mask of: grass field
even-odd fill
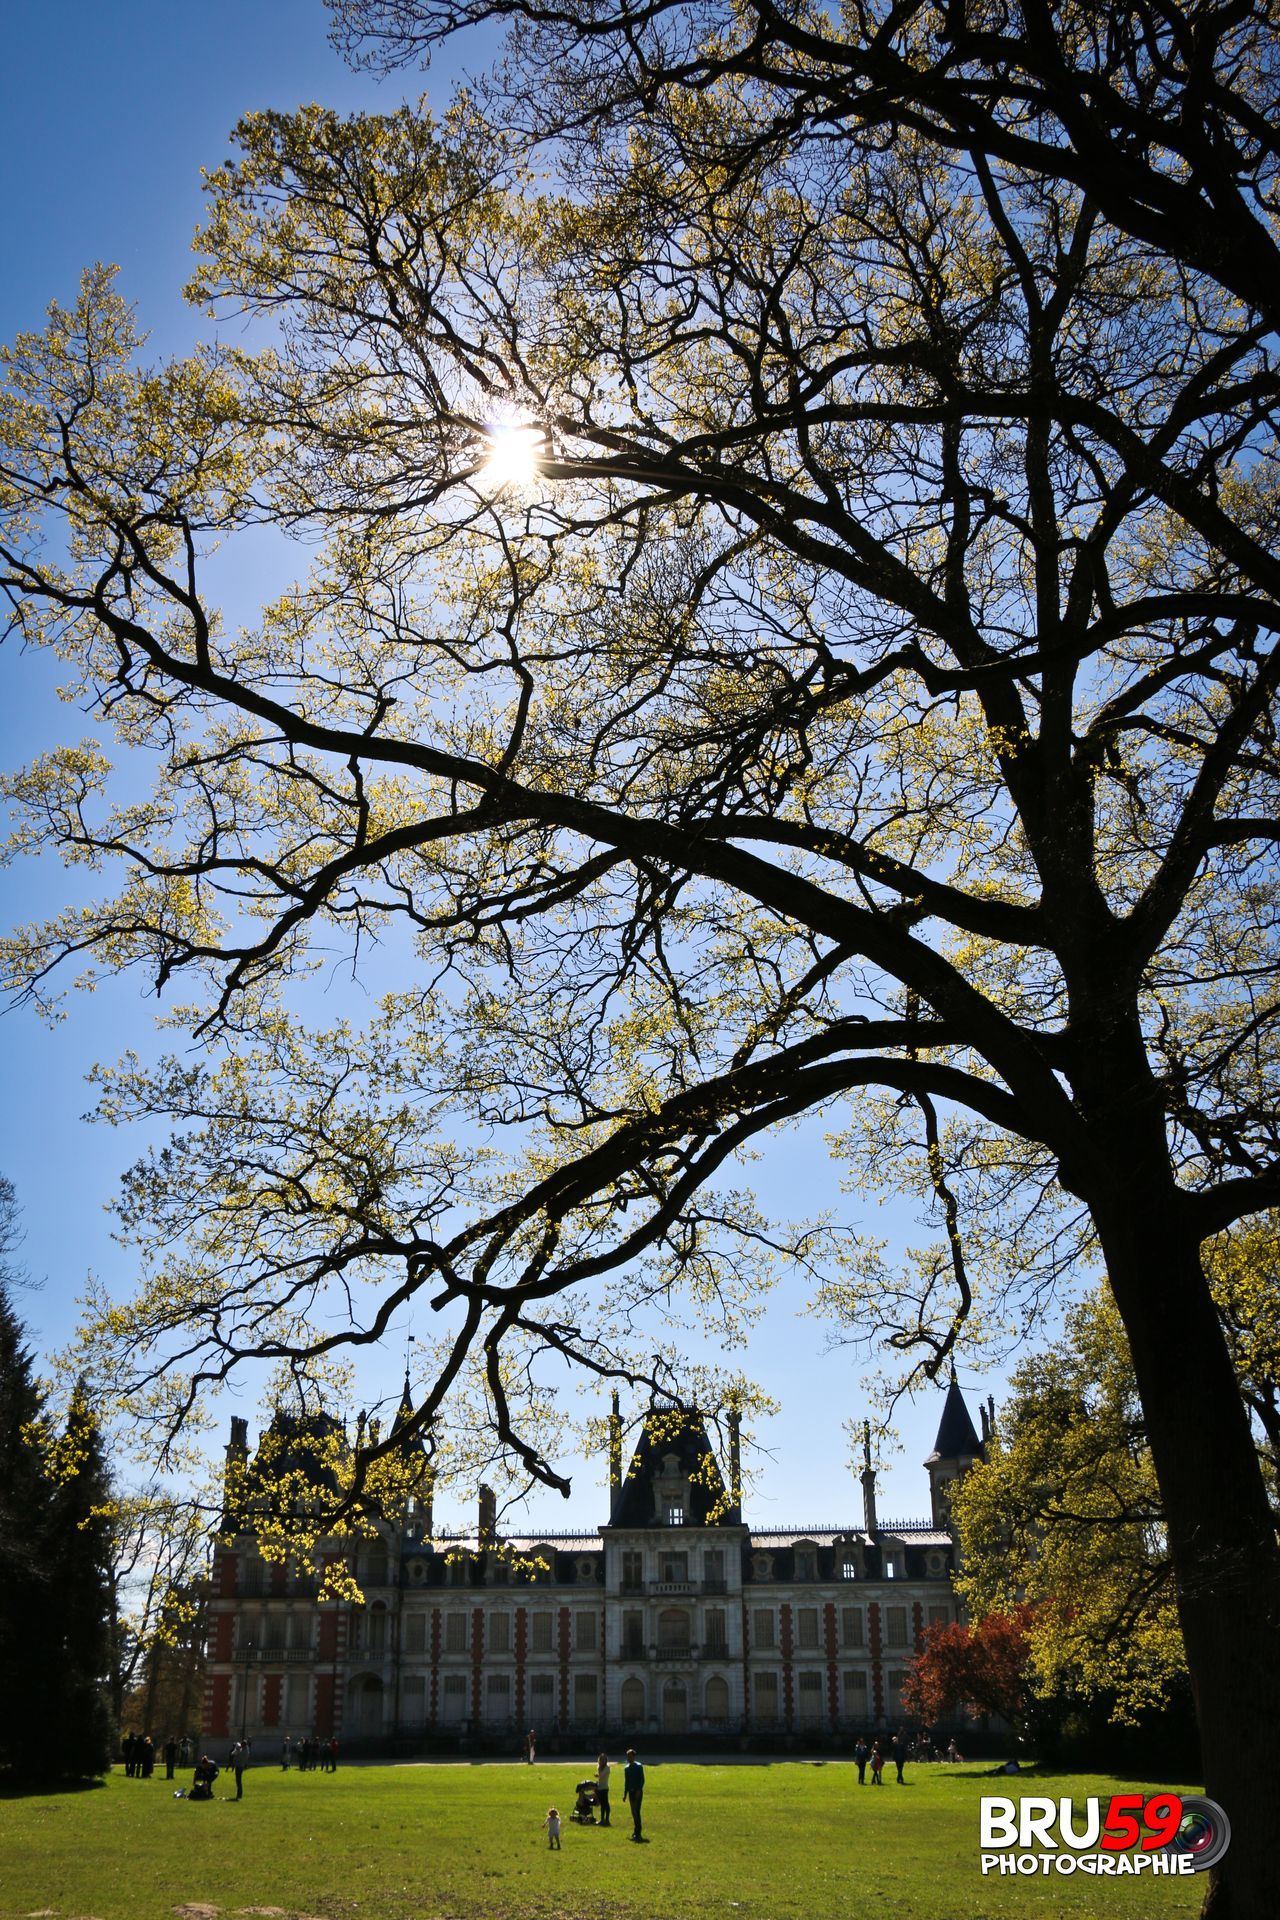
[[[995,1920],[997,1916],[1107,1916],[1109,1920],[1155,1920],[1197,1913],[1204,1879],[982,1879],[978,1869],[978,1799],[983,1792],[1034,1792],[1081,1799],[1149,1785],[1084,1774],[994,1781],[977,1768],[909,1767],[906,1786],[859,1787],[851,1764],[647,1765],[646,1847],[630,1843],[627,1811],[618,1805],[612,1830],[565,1826],[561,1853],[550,1852],[539,1824],[552,1803],[567,1817],[573,1780],[590,1770],[580,1760],[570,1764],[370,1767],[324,1776],[259,1767],[246,1774],[245,1798],[195,1805],[176,1799],[162,1777],[136,1782],[116,1773],[98,1789],[0,1801],[0,1914],[79,1920],[228,1920],[230,1916],[314,1916],[321,1920],[804,1920]],[[224,1773],[214,1793],[232,1791]]]

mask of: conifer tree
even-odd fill
[[[44,1399],[34,1372],[33,1356],[9,1293],[21,1276],[13,1258],[20,1237],[13,1184],[0,1175],[0,1701],[0,1773],[23,1784],[93,1775],[110,1765],[110,1730],[100,1686],[105,1664],[105,1583],[109,1490],[101,1436],[83,1387],[76,1388],[63,1435],[50,1446]]]
[[[63,1431],[50,1449],[46,1477],[49,1503],[45,1563],[52,1592],[40,1643],[45,1680],[40,1731],[28,1741],[30,1771],[52,1778],[95,1776],[110,1767],[113,1731],[105,1692],[110,1666],[109,1627],[112,1493],[100,1426],[84,1382],[77,1382]]]
[[[34,1704],[40,1683],[31,1659],[31,1643],[45,1605],[47,1582],[40,1551],[49,1492],[32,1438],[42,1412],[42,1398],[34,1375],[32,1354],[9,1294],[20,1273],[13,1258],[20,1239],[13,1184],[0,1175],[0,1695],[6,1706],[0,1718],[0,1773],[16,1765],[25,1723]]]

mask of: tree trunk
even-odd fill
[[[1216,1920],[1271,1920],[1277,1909],[1275,1847],[1271,1829],[1280,1774],[1276,1743],[1280,1719],[1280,1550],[1254,1440],[1185,1205],[1173,1179],[1163,1122],[1148,1110],[1112,1135],[1109,1161],[1116,1174],[1105,1196],[1090,1196],[1113,1293],[1127,1332],[1166,1518],[1179,1610],[1201,1738],[1206,1793],[1222,1805],[1232,1824],[1232,1842],[1223,1866],[1210,1874],[1204,1911]]]

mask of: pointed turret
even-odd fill
[[[395,1440],[413,1419],[416,1411],[413,1400],[409,1372],[406,1366],[402,1392],[402,1398],[393,1421],[391,1436]],[[420,1434],[414,1434],[407,1443],[422,1449],[422,1442]]]
[[[408,1368],[406,1364],[401,1400],[392,1425],[390,1439],[399,1442],[399,1450],[404,1460],[420,1467],[422,1472],[413,1480],[414,1491],[407,1497],[406,1520],[421,1522],[413,1530],[429,1537],[432,1531],[433,1513],[433,1477],[430,1465],[430,1450],[422,1432],[412,1426],[416,1413]]]
[[[610,1519],[616,1512],[621,1492],[622,1478],[622,1435],[623,1431],[618,1390],[613,1390],[608,1427],[609,1484],[610,1494]]]
[[[933,1525],[938,1528],[951,1528],[950,1501],[952,1484],[984,1457],[983,1445],[975,1428],[953,1368],[933,1450],[924,1463],[930,1479]]]

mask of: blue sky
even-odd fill
[[[231,125],[246,110],[318,100],[344,110],[390,107],[408,90],[442,105],[460,61],[382,82],[349,71],[328,45],[322,0],[221,0],[217,6],[174,4],[174,0],[8,0],[1,89],[5,271],[0,277],[0,339],[39,325],[49,299],[71,300],[82,267],[99,259],[120,264],[122,292],[135,303],[157,354],[187,348],[202,325],[180,299],[201,208],[200,171],[226,156]],[[84,1122],[92,1097],[84,1076],[95,1060],[150,1046],[155,1006],[132,980],[67,1003],[66,1018],[51,1031],[22,1009],[0,1021],[0,1064],[8,1095],[0,1105],[0,1166],[16,1183],[25,1211],[27,1264],[44,1287],[19,1302],[38,1343],[50,1348],[68,1337],[87,1272],[127,1288],[130,1256],[113,1243],[107,1207],[120,1174],[143,1144]],[[760,1524],[836,1522],[861,1510],[840,1424],[862,1413],[856,1366],[847,1353],[826,1351],[822,1329],[796,1312],[803,1303],[784,1291],[774,1300],[747,1364],[783,1410],[758,1437],[771,1452],[748,1508]],[[0,655],[0,763],[10,767],[59,739],[80,737],[88,723],[55,698],[56,670],[10,645]],[[837,1179],[815,1130],[801,1130],[772,1147],[757,1176],[762,1200],[796,1216],[833,1204]],[[942,1397],[929,1395],[899,1419],[905,1451],[883,1480],[881,1514],[919,1515],[928,1505],[920,1462],[931,1444]],[[7,924],[33,916],[65,897],[66,879],[45,862],[0,872],[0,912]],[[570,1507],[547,1495],[530,1511],[541,1525],[585,1523],[601,1518],[598,1463],[582,1464]],[[248,605],[264,591],[273,556],[262,545],[236,557],[237,599]],[[398,1373],[404,1350],[398,1345],[385,1367]]]

